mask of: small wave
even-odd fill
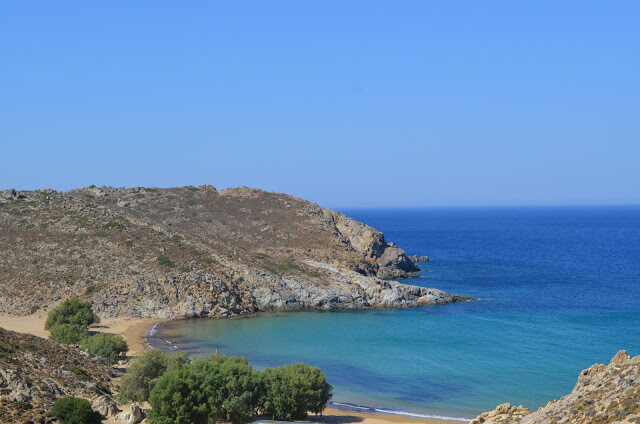
[[[335,402],[330,402],[329,406],[335,407],[339,409],[353,410],[372,413],[395,415],[419,418],[465,422],[469,423],[472,419],[467,418],[428,414],[421,414],[404,411],[400,411],[382,408],[374,408],[355,405],[354,404]]]
[[[157,329],[158,325],[157,323],[153,325],[148,334],[149,336],[153,337],[157,333]]]

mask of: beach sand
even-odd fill
[[[400,415],[378,414],[332,408],[326,408],[321,416],[310,416],[310,421],[333,424],[347,424],[352,423],[375,424],[397,424],[401,423],[416,424],[461,424],[461,421],[450,421],[420,418],[413,418]]]
[[[154,319],[110,318],[108,319],[102,319],[100,323],[92,325],[88,330],[93,331],[106,332],[121,335],[125,338],[130,349],[127,355],[136,356],[148,349],[145,338],[146,335],[153,325],[161,321]],[[48,314],[44,311],[39,311],[34,314],[27,316],[16,316],[0,315],[0,327],[13,331],[30,334],[47,339],[50,333],[43,328]]]

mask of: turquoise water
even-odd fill
[[[347,210],[347,214],[384,231],[387,239],[398,243],[410,254],[428,254],[433,260],[423,266],[422,277],[409,282],[482,298],[476,302],[406,309],[341,312],[280,313],[248,319],[222,320],[197,320],[174,322],[160,328],[151,341],[168,347],[177,346],[199,356],[214,352],[246,356],[257,368],[301,361],[321,367],[334,387],[334,402],[433,416],[469,418],[500,403],[509,402],[536,408],[571,391],[580,371],[595,362],[606,362],[621,348],[640,355],[640,207],[598,208],[433,209]]]

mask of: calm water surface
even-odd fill
[[[301,361],[321,367],[334,387],[334,401],[424,415],[469,418],[504,401],[536,408],[571,391],[580,371],[595,362],[606,362],[621,348],[640,355],[640,207],[596,207],[592,208],[426,209],[344,210],[347,215],[383,230],[388,241],[395,241],[410,254],[429,255],[433,261],[422,265],[422,276],[409,283],[482,298],[477,302],[407,309],[342,312],[283,313],[240,320],[194,320],[171,323],[159,329],[152,341],[167,347],[166,339],[198,356],[218,351],[225,354],[246,356],[256,368]]]

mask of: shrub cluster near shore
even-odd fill
[[[302,420],[310,413],[321,413],[331,397],[331,386],[320,369],[300,363],[259,371],[250,366],[245,358],[214,355],[189,362],[184,355],[169,355],[154,349],[133,360],[127,374],[123,377],[120,393],[121,401],[149,401],[152,408],[148,415],[153,424],[176,424],[180,423],[209,424],[221,421],[244,423],[251,421],[256,416],[264,416],[277,420]]]
[[[90,336],[88,330],[89,325],[99,322],[99,318],[93,311],[89,302],[80,300],[75,297],[67,300],[49,312],[45,325],[45,330],[50,330],[50,338],[60,343],[67,344],[79,344],[85,350],[102,357],[112,364],[118,362],[128,350],[127,344],[123,337],[104,333],[97,334]]]

